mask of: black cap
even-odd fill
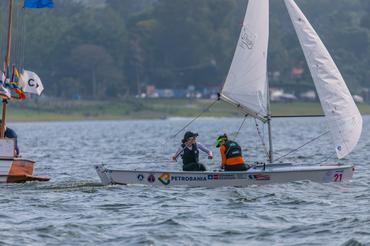
[[[198,135],[198,133],[194,133],[190,131],[187,131],[184,135],[184,136],[183,140],[186,141],[190,138],[193,137],[197,137]]]

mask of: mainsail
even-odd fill
[[[221,98],[234,104],[242,107],[250,116],[261,119],[267,116],[267,61],[267,54],[269,30],[269,0],[249,0],[247,10],[234,56],[227,78],[221,93]]]
[[[326,48],[313,28],[302,12],[293,0],[284,0],[306,58],[323,110],[324,111],[335,146],[336,152],[339,159],[343,158],[351,152],[357,144],[362,131],[362,117],[337,67]]]

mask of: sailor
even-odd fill
[[[239,144],[234,141],[228,140],[228,136],[226,134],[219,136],[216,140],[216,148],[220,148],[220,152],[222,160],[221,165],[221,169],[223,169],[226,171],[246,171],[249,167],[246,166],[243,159],[241,147],[240,148]]]
[[[180,155],[183,161],[183,171],[206,171],[206,169],[204,165],[200,163],[199,162],[199,150],[203,151],[203,152],[207,153],[208,157],[208,159],[212,159],[213,157],[213,153],[202,144],[196,141],[198,134],[190,131],[189,131],[185,133],[185,134],[181,145],[176,153],[172,158],[175,162]]]
[[[4,125],[4,128],[5,132],[4,136],[5,138],[14,139],[15,145],[15,153],[14,151],[15,156],[19,156],[19,150],[17,142],[17,136],[16,132],[12,129],[7,127],[5,123]],[[0,122],[0,126],[1,128],[2,121],[1,119]]]

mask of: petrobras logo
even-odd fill
[[[158,179],[161,183],[165,185],[169,185],[170,183],[171,177],[170,173],[166,172],[164,173],[162,173],[158,178]]]

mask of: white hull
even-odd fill
[[[95,166],[97,172],[101,180],[104,185],[115,184],[135,184],[157,186],[167,187],[176,186],[205,187],[213,187],[232,186],[243,187],[253,185],[270,184],[285,183],[289,182],[307,180],[320,183],[339,182],[345,181],[352,178],[354,170],[354,166],[337,164],[333,165],[325,165],[315,166],[303,165],[281,164],[274,164],[272,165],[266,165],[265,169],[261,166],[254,167],[245,172],[230,172],[218,171],[196,172],[182,172],[144,171],[111,170],[102,165]]]

